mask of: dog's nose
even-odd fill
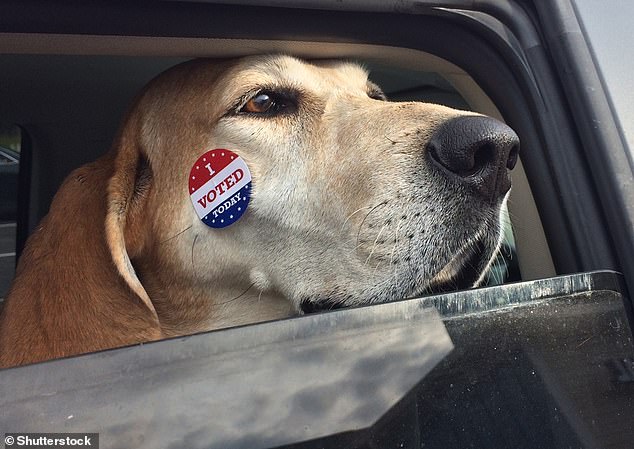
[[[493,201],[502,196],[510,189],[510,179],[506,169],[513,169],[518,159],[519,145],[519,138],[513,130],[504,124],[490,117],[478,116],[462,116],[444,122],[433,134],[427,146],[427,153],[432,163],[441,168],[446,175],[473,189],[488,200]]]

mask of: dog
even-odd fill
[[[100,159],[71,172],[56,195],[49,212],[27,242],[0,320],[0,365],[6,367],[209,330],[337,308],[382,302],[479,285],[498,250],[501,242],[501,209],[511,185],[509,173],[518,157],[519,139],[508,126],[482,115],[419,102],[389,102],[360,65],[339,61],[306,62],[287,55],[266,55],[226,61],[195,60],[173,67],[149,83],[130,107],[111,150]]]

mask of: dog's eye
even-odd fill
[[[265,114],[270,115],[289,111],[294,104],[290,99],[283,95],[270,92],[263,91],[258,93],[250,99],[239,109],[238,113],[261,114]]]
[[[277,105],[272,96],[266,93],[260,93],[255,96],[246,102],[245,105],[241,108],[240,112],[257,113],[264,113],[268,112]]]

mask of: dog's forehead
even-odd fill
[[[365,89],[368,81],[368,73],[363,67],[356,63],[336,60],[323,60],[315,62],[308,62],[289,56],[276,56],[274,57],[248,57],[241,60],[230,72],[227,77],[233,81],[233,85],[248,89],[256,88],[265,85],[273,86],[278,85],[301,87],[316,91],[330,91],[337,87],[345,89]]]

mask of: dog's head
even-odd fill
[[[118,139],[115,174],[109,185],[108,239],[120,271],[139,295],[143,295],[143,273],[139,282],[129,260],[176,283],[193,285],[213,295],[226,284],[274,291],[289,301],[293,309],[306,311],[398,299],[426,292],[472,287],[480,281],[500,245],[500,211],[510,187],[508,171],[515,165],[519,144],[515,132],[494,119],[433,104],[389,102],[360,66],[343,62],[307,63],[288,56],[264,56],[220,63],[203,60],[186,63],[163,74],[147,87],[129,116]],[[244,161],[252,175],[251,199],[243,216],[230,226],[214,229],[203,223],[192,206],[188,185],[191,169],[206,151],[227,148]]]

